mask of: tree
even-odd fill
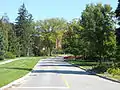
[[[19,51],[18,53],[19,49],[18,51],[19,47],[18,49],[19,45],[18,47],[19,43],[17,41],[18,38],[16,37],[15,30],[15,25],[12,23],[9,24],[8,37],[8,52],[10,52],[15,55],[18,56],[19,56]]]
[[[4,59],[4,40],[3,35],[1,31],[1,27],[0,30],[0,60]]]
[[[32,37],[32,32],[33,28],[31,24],[32,24],[32,19],[33,21],[32,16],[32,15],[28,13],[28,11],[26,9],[24,4],[22,5],[20,6],[22,7],[20,7],[18,15],[19,15],[16,19],[17,23],[16,21],[16,30],[15,30],[17,38],[18,38],[19,45],[19,49],[18,49],[20,53],[20,56],[29,56],[31,52],[29,51],[32,51],[31,45],[32,47],[31,43],[32,45],[31,35]]]
[[[7,52],[8,48],[8,32],[10,28],[9,25],[9,19],[7,15],[8,14],[4,14],[1,19],[0,22],[0,31],[2,35],[1,37],[2,41],[1,39],[2,42],[1,42],[3,46],[3,48],[1,45],[3,55],[3,57],[6,52]]]
[[[116,16],[118,20],[118,24],[120,25],[120,21],[119,23],[120,17],[120,0],[118,0],[118,6],[116,10],[115,9]]]
[[[116,61],[119,61],[120,55],[120,27],[118,28],[116,30],[116,37],[117,43],[116,56]],[[116,23],[120,26],[120,0],[118,0],[118,6],[116,10],[115,10],[117,21],[119,23]]]
[[[36,22],[37,30],[39,31],[40,39],[44,45],[44,46],[41,47],[44,48],[45,48],[45,52],[49,53],[47,54],[51,56],[52,54],[53,49],[56,49],[54,48],[58,46],[56,44],[57,42],[62,40],[62,36],[65,29],[64,30],[66,21],[63,19],[55,18],[51,18],[53,19],[46,19],[42,21],[42,20]]]
[[[7,14],[3,15],[1,20],[0,21],[1,32],[2,32],[4,40],[4,51],[6,52],[8,49],[8,30],[10,29],[9,26],[9,21],[7,20],[9,20],[7,15],[5,15]]]
[[[101,58],[99,59],[100,63],[102,62],[100,61],[106,57],[113,55],[115,48],[116,48],[115,35],[114,22],[112,18],[113,16],[112,7],[111,9],[110,5],[104,5],[104,6],[101,4],[93,5],[95,4],[89,4],[91,5],[87,5],[85,10],[83,11],[82,16],[82,24],[84,28],[83,34],[84,38],[84,41],[88,43],[85,45],[87,46],[88,56],[92,56]]]
[[[79,20],[75,20],[75,19],[70,23],[68,23],[68,27],[67,30],[64,34],[63,41],[63,47],[65,52],[68,53],[72,54],[76,57],[78,55],[82,54],[82,52],[83,48],[82,47],[81,49],[82,45],[81,30],[83,29],[80,25],[78,21]]]

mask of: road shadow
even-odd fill
[[[12,69],[21,70],[32,71],[32,69],[30,68],[25,68],[13,67],[0,67],[0,69]]]
[[[88,61],[90,62],[86,61],[78,61],[78,63],[75,62],[75,60],[69,60],[75,64],[71,64],[73,65],[82,66],[95,66],[99,64],[96,62],[92,62]],[[70,62],[66,60],[65,62],[70,63]]]
[[[73,67],[73,65],[63,65],[65,64],[55,65],[48,64],[46,65],[37,65],[41,67],[41,66],[44,67],[52,66],[53,67],[56,66],[54,67],[59,66],[64,67],[62,66],[69,67]]]
[[[70,74],[83,75],[92,75],[90,73],[83,71],[78,71],[66,70],[33,70],[32,73],[50,73],[63,74]]]

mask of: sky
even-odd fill
[[[4,15],[4,13],[8,13],[7,14],[11,22],[14,22],[16,18],[18,15],[18,10],[20,6],[24,3],[25,3],[25,5],[29,13],[31,13],[33,16],[34,20],[41,20],[50,18],[54,18],[58,17],[63,18],[69,21],[73,19],[74,18],[79,18],[81,14],[81,13],[85,8],[86,4],[95,3],[110,4],[114,11],[116,8],[118,3],[117,1],[119,0],[0,0],[0,16]]]

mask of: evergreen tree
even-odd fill
[[[4,54],[7,52],[8,48],[8,32],[10,28],[9,25],[9,19],[6,13],[5,15],[3,15],[0,21],[0,32],[2,33],[3,41],[3,45],[4,47],[2,51],[4,52]]]
[[[4,42],[3,35],[0,29],[0,52],[4,51]]]
[[[32,19],[32,15],[28,13],[28,11],[26,9],[24,4],[22,5],[21,6],[19,10],[18,16],[16,20],[17,21],[16,24],[16,30],[15,30],[17,38],[18,38],[19,45],[19,49],[18,49],[20,53],[20,56],[27,56],[28,55],[29,57],[30,53],[30,50],[32,50],[31,45],[31,38],[33,27],[31,27]]]
[[[3,34],[1,30],[1,26],[0,29],[0,60],[3,60],[4,58],[4,51],[5,53],[4,48],[4,41]]]
[[[8,48],[8,30],[10,29],[9,26],[9,21],[7,20],[9,20],[7,16],[5,15],[6,16],[2,16],[2,18],[0,22],[1,32],[3,33],[4,45],[4,51],[7,52]]]
[[[10,28],[8,32],[8,52],[10,52],[17,56],[19,56],[18,51],[18,45],[17,38],[15,32],[15,25],[12,23],[10,23],[9,26]]]
[[[117,44],[116,57],[117,62],[118,61],[120,57],[120,27],[118,28],[116,30],[116,36]],[[116,23],[120,26],[120,0],[118,0],[118,5],[116,10],[115,10],[117,21],[119,23]]]
[[[120,25],[120,0],[118,0],[118,6],[115,12],[116,13],[116,17],[118,22],[118,25]],[[116,31],[117,39],[116,37],[118,44],[120,44],[120,28],[117,28]]]

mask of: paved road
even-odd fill
[[[45,59],[39,62],[38,63],[35,67],[34,69],[28,77],[19,85],[7,90],[120,90],[120,83],[117,83],[107,80],[101,78],[93,75],[91,75],[83,70],[73,66],[63,61],[62,57],[55,57],[57,58],[53,58]]]

